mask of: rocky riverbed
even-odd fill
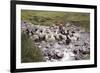
[[[76,26],[69,23],[65,23],[67,24],[65,25],[63,31],[62,29],[61,33],[58,27],[54,25],[55,26],[46,26],[36,25],[23,21],[21,23],[21,28],[22,32],[23,32],[27,33],[30,37],[35,43],[36,46],[41,50],[44,57],[44,61],[49,62],[47,61],[53,62],[73,60],[85,60],[90,58],[90,32],[85,31],[85,29],[79,26]]]

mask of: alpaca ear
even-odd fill
[[[66,36],[70,39],[71,38],[70,35]]]

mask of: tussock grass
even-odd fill
[[[43,56],[40,49],[35,46],[33,41],[31,40],[27,34],[23,33],[21,35],[21,61],[22,63],[33,62],[42,62],[43,60]]]

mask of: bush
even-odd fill
[[[24,61],[24,63],[29,62],[42,62],[43,60],[43,56],[40,49],[35,46],[33,41],[31,40],[27,34],[23,33],[21,35],[21,60],[22,64]]]

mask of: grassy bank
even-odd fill
[[[90,27],[90,17],[89,13],[83,13],[69,12],[59,12],[45,11],[41,11],[27,10],[22,10],[21,13],[21,20],[26,20],[24,21],[30,22],[36,25],[48,25],[46,26],[51,25],[52,25],[56,23],[57,22],[61,22],[65,23],[67,22],[71,22],[78,23],[76,24],[85,28],[87,29],[85,30],[89,30],[90,29],[89,25]]]

